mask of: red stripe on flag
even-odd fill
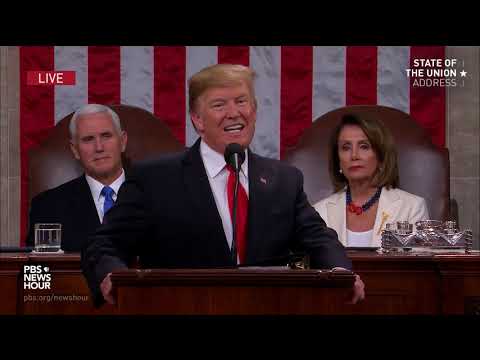
[[[182,46],[175,47],[171,46],[154,47],[154,114],[163,121],[165,121],[175,136],[181,143],[185,144],[186,98],[185,90],[186,82],[186,48]]]
[[[218,46],[218,63],[225,64],[239,64],[249,66],[249,46]]]
[[[121,80],[120,73],[120,46],[90,46],[88,49],[88,99],[89,103],[112,104],[120,104],[120,84]]]
[[[312,93],[313,47],[287,46],[281,48],[281,98],[280,131],[280,158],[282,158],[286,150],[291,147],[295,146],[299,138],[305,129],[311,126],[312,122]]]
[[[23,247],[25,243],[28,222],[29,194],[28,151],[32,148],[40,144],[47,136],[49,132],[54,126],[54,86],[31,86],[27,85],[27,71],[41,70],[50,71],[54,70],[54,48],[50,46],[46,47],[26,47],[20,47],[20,140],[21,162],[21,185],[20,232],[21,238],[20,243]]]
[[[439,147],[445,147],[445,132],[446,92],[445,87],[437,86],[425,87],[413,86],[415,78],[413,76],[410,80],[410,115],[421,124],[424,129],[430,134],[433,143]],[[412,46],[410,50],[410,67],[414,69],[413,62],[414,59],[445,59],[445,47],[441,46],[431,47],[420,47]]]
[[[346,48],[346,105],[377,105],[377,46],[354,46]]]

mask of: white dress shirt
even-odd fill
[[[102,190],[105,185],[93,178],[86,174],[86,179],[90,189],[97,211],[101,224],[103,221],[103,209],[105,198],[101,193]],[[112,196],[113,200],[116,201],[118,192],[120,187],[125,180],[125,173],[123,169],[121,175],[108,186],[113,189],[114,193]]]
[[[221,218],[223,227],[229,247],[231,248],[232,240],[232,224],[230,212],[228,205],[227,187],[228,171],[226,168],[226,163],[224,159],[224,155],[217,152],[212,149],[202,140],[200,144],[200,152],[203,162],[214,197],[217,208]],[[246,154],[244,163],[241,165],[241,169],[239,177],[248,197],[249,196],[248,183],[248,153],[245,149]]]

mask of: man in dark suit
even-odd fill
[[[137,167],[122,187],[116,206],[107,215],[105,223],[99,228],[82,255],[82,268],[96,303],[112,302],[110,274],[113,270],[127,267],[132,255],[139,255],[139,265],[145,268],[175,268],[230,267],[239,264],[258,264],[270,259],[285,257],[291,252],[306,251],[310,256],[311,266],[315,268],[351,268],[351,263],[333,230],[326,227],[325,223],[309,203],[303,190],[303,178],[300,171],[279,161],[263,158],[245,149],[245,161],[240,168],[239,204],[237,214],[237,246],[232,248],[231,185],[232,174],[226,165],[223,154],[228,144],[236,143],[247,149],[254,134],[256,115],[256,103],[253,84],[254,73],[248,68],[238,65],[216,65],[198,72],[189,80],[189,102],[191,118],[200,138],[188,151],[145,163]],[[354,288],[353,303],[364,298],[363,282],[358,276]]]
[[[55,188],[41,193],[32,199],[29,220],[29,230],[26,242],[28,246],[34,246],[34,224],[39,223],[62,223],[62,237],[61,248],[66,251],[79,252],[85,244],[88,237],[93,233],[103,220],[104,213],[113,205],[119,189],[125,178],[121,155],[125,149],[127,141],[127,134],[122,129],[118,115],[107,106],[96,104],[88,104],[76,111],[72,117],[69,125],[71,150],[84,169],[85,174]]]

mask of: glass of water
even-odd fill
[[[62,224],[58,223],[37,223],[34,228],[35,230],[35,252],[49,253],[56,252],[60,251],[61,242],[61,238]]]

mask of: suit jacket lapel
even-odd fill
[[[346,222],[346,195],[345,190],[341,192],[336,194],[330,198],[326,205],[327,209],[328,219],[325,219],[331,228],[339,229],[338,235],[339,239],[345,246],[347,245]]]
[[[100,225],[100,221],[98,215],[95,203],[91,193],[90,188],[86,180],[85,175],[84,175],[79,178],[77,187],[79,191],[71,196],[72,201],[72,205],[74,209],[73,213],[76,214],[82,218],[82,223],[85,222],[85,228],[89,228],[94,229]]]
[[[374,227],[374,232],[372,238],[371,246],[381,246],[381,232],[383,228],[384,230],[386,224],[392,222],[394,217],[398,212],[402,202],[395,189],[387,190],[383,188],[379,199],[379,203],[376,217]]]
[[[272,203],[272,194],[276,180],[274,172],[261,158],[249,151],[248,166],[249,195],[247,239],[246,262],[255,262],[254,254],[258,254],[257,248],[262,248],[261,243],[268,240],[268,236],[262,231],[266,228],[265,220],[268,220],[268,216],[265,216],[273,211],[270,207]]]
[[[183,166],[184,174],[183,179],[188,196],[191,200],[196,209],[195,213],[203,219],[201,223],[210,228],[215,238],[210,240],[220,240],[224,242],[226,252],[230,252],[223,228],[221,218],[218,211],[205,168],[200,153],[200,138],[186,153],[183,162]]]

